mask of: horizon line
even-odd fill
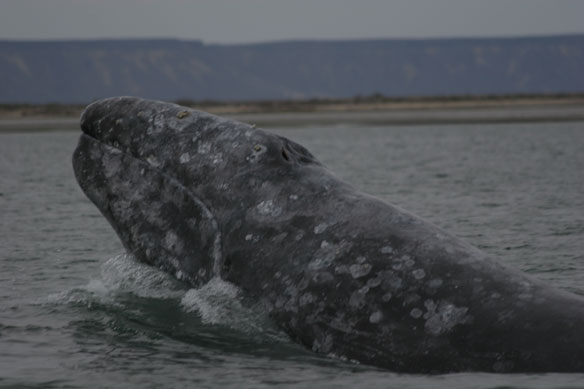
[[[576,32],[574,33],[530,34],[523,34],[497,35],[491,36],[487,35],[441,36],[419,37],[377,37],[355,38],[288,38],[262,41],[244,42],[219,42],[205,41],[201,39],[192,38],[170,37],[153,36],[149,37],[106,37],[84,38],[12,38],[8,39],[0,38],[0,43],[61,43],[108,42],[129,42],[152,41],[185,42],[199,43],[206,46],[236,46],[289,43],[348,42],[400,41],[441,41],[464,40],[513,40],[551,38],[572,37],[577,37],[584,36],[584,32]]]

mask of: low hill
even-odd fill
[[[584,93],[584,35],[517,38],[335,41],[303,41],[232,45],[209,45],[196,41],[162,40],[119,40],[30,42],[0,41],[0,103],[85,103],[98,98],[116,95],[136,95],[155,99],[228,100],[335,98],[376,94],[387,96],[429,96]]]

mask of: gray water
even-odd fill
[[[246,311],[238,301],[237,290],[228,284],[214,283],[193,291],[164,274],[137,263],[127,256],[110,226],[78,188],[73,176],[70,159],[79,134],[68,132],[0,135],[0,387],[60,387],[221,388],[296,387],[329,388],[584,388],[584,374],[507,375],[466,373],[437,376],[401,375],[370,367],[318,356],[289,341],[259,312]],[[584,295],[584,122],[570,123],[367,127],[341,127],[282,129],[276,131],[305,145],[336,174],[361,189],[414,212],[510,264],[566,290]]]

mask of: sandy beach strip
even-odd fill
[[[214,104],[193,105],[194,108],[264,127],[284,127],[349,124],[367,126],[441,124],[509,123],[536,122],[584,121],[584,97],[569,99],[514,99],[435,101],[371,102],[365,103],[343,102],[325,103],[289,102],[277,102],[273,105],[247,103],[237,104]],[[34,109],[30,112],[14,110],[0,114],[0,132],[29,132],[79,129],[79,117],[83,108],[67,110],[66,116],[62,112],[35,114]]]

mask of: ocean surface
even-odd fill
[[[74,178],[70,161],[79,133],[66,131],[0,135],[0,387],[38,388],[115,387],[142,388],[506,388],[584,388],[584,374],[527,374],[509,375],[469,373],[432,376],[399,374],[317,355],[289,341],[262,312],[250,312],[241,305],[237,288],[217,281],[193,290],[159,271],[140,264],[124,254],[123,248],[110,226],[80,190]],[[584,122],[466,125],[434,125],[367,127],[344,126],[280,128],[275,131],[306,146],[337,175],[363,190],[419,215],[507,263],[563,289],[584,295]]]

